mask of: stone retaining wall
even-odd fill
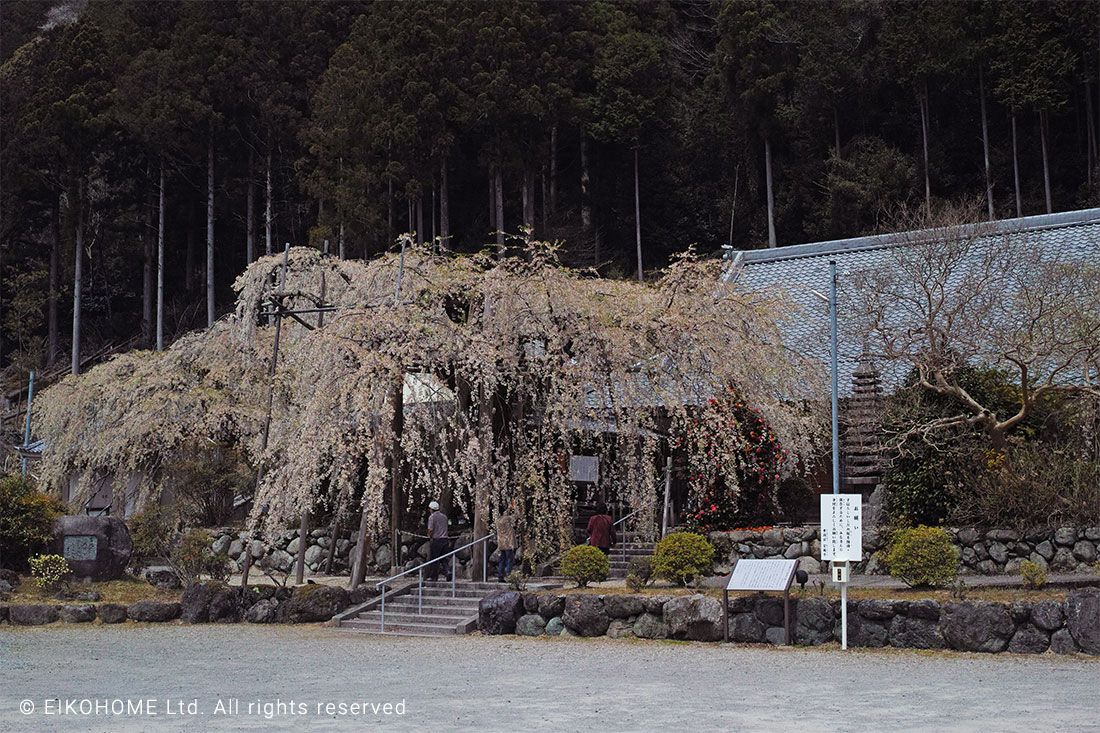
[[[1100,527],[1062,527],[1037,529],[1024,532],[1004,529],[947,528],[960,560],[960,571],[964,574],[1019,574],[1022,561],[1029,560],[1043,568],[1056,572],[1097,574],[1096,562],[1100,553]],[[826,572],[827,568],[818,559],[820,555],[819,529],[816,525],[798,528],[774,528],[761,531],[743,530],[709,533],[709,540],[716,548],[715,574],[728,574],[735,561],[740,558],[777,558],[798,559],[800,569],[813,573]],[[863,539],[864,559],[855,569],[865,574],[882,574],[884,569],[875,554],[883,547],[879,533],[865,529]]]
[[[266,557],[274,569],[283,572],[293,572],[299,547],[298,529],[286,530],[273,539],[252,538],[250,533],[231,528],[213,529],[212,546],[215,551],[225,551],[230,557],[232,570],[237,573],[241,567],[245,545],[250,544],[254,568]],[[309,574],[321,574],[325,569],[332,535],[330,529],[319,528],[307,534],[306,567]],[[428,540],[409,533],[401,533],[401,569],[411,569],[430,558],[430,546]],[[356,534],[338,532],[332,573],[348,573],[356,550]],[[389,543],[374,544],[368,557],[367,575],[375,575],[396,572]],[[471,579],[470,550],[458,553],[456,565],[458,579]],[[459,547],[473,540],[472,531],[452,538],[452,547]],[[494,570],[497,554],[494,550],[489,559],[490,570]]]
[[[943,649],[977,652],[1041,653],[1048,650],[1063,654],[1079,651],[1100,656],[1100,589],[1069,591],[1066,600],[1017,601],[1013,603],[959,601],[941,603],[934,600],[850,600],[848,606],[848,642],[850,646]],[[723,637],[722,601],[702,595],[679,596],[576,593],[563,595],[499,591],[483,599],[479,608],[479,629],[486,634],[544,635],[720,641]],[[783,603],[779,597],[755,595],[729,599],[729,629],[731,642],[784,644]],[[840,602],[813,597],[790,600],[792,641],[799,645],[816,645],[840,640]]]

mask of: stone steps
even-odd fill
[[[341,621],[341,628],[354,632],[392,635],[441,636],[467,633],[477,627],[478,607],[481,598],[495,591],[508,589],[506,583],[455,581],[452,597],[452,583],[444,581],[426,581],[419,593],[414,584],[410,592],[387,598],[385,612],[385,627],[383,631],[381,605],[359,613],[357,617]]]

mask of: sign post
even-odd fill
[[[723,614],[724,642],[729,642],[729,616],[728,599],[730,590],[771,591],[784,592],[784,628],[786,646],[792,643],[790,627],[789,604],[789,590],[797,569],[798,561],[782,559],[739,559],[734,566],[723,592]]]
[[[858,494],[824,494],[820,496],[821,516],[821,561],[830,561],[832,582],[841,586],[841,605],[842,649],[847,649],[847,587],[850,577],[850,563],[862,561],[862,496]]]

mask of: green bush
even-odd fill
[[[653,565],[653,556],[634,557],[629,563],[627,571],[629,575],[634,575],[638,577],[643,585],[648,584],[651,580],[654,574]]]
[[[714,549],[702,535],[688,532],[678,532],[667,536],[657,543],[653,563],[653,571],[655,575],[674,582],[682,586],[686,585],[697,575],[705,575],[710,573],[714,554]]]
[[[169,562],[184,584],[188,585],[200,579],[204,575],[211,579],[224,582],[229,578],[229,555],[224,552],[214,552],[211,546],[211,534],[205,530],[199,529],[191,529],[184,533],[172,549],[169,556]]]
[[[575,581],[579,587],[585,587],[590,582],[607,580],[609,572],[609,559],[599,548],[587,545],[578,545],[569,549],[562,558],[560,571],[562,575]]]
[[[45,590],[53,590],[62,585],[70,574],[71,570],[66,559],[62,556],[54,554],[38,555],[30,558],[29,563],[34,584],[38,587]]]
[[[163,557],[169,554],[174,540],[175,520],[175,513],[167,507],[149,503],[127,521],[128,527],[133,545],[132,555],[136,558],[144,558]]]
[[[1030,588],[1040,588],[1046,584],[1047,578],[1047,573],[1042,567],[1035,563],[1028,560],[1021,562],[1020,572],[1024,585]]]
[[[900,529],[892,534],[885,558],[890,574],[911,587],[936,587],[948,584],[957,577],[958,560],[948,534],[941,528],[920,526]]]
[[[505,581],[509,587],[513,590],[521,592],[525,590],[528,578],[524,573],[519,570],[514,570],[506,577]]]
[[[65,507],[52,496],[36,491],[30,479],[16,475],[0,477],[0,565],[15,570],[25,569],[30,556],[44,549],[52,540],[52,525],[55,518],[65,513]]]

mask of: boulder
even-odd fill
[[[1061,527],[1055,531],[1053,539],[1056,545],[1069,546],[1074,545],[1078,537],[1076,528],[1072,527]]]
[[[565,596],[552,594],[539,594],[538,609],[539,614],[548,620],[559,617],[564,613],[565,607]]]
[[[993,602],[958,602],[944,604],[942,608],[941,627],[943,635],[950,648],[962,651],[985,652],[1000,652],[1006,648],[1016,629],[1005,604]]]
[[[835,623],[835,615],[832,605],[823,598],[806,598],[792,601],[792,614],[795,618],[792,622],[794,626],[794,643],[814,646],[822,644],[832,640]]]
[[[940,605],[937,601],[929,599],[920,599],[922,600],[911,601],[907,610],[907,615],[912,618],[917,618],[939,622],[941,611]]]
[[[957,535],[958,543],[965,546],[972,546],[979,540],[979,532],[974,528],[963,528],[958,531]]]
[[[366,602],[380,595],[380,590],[372,584],[364,584],[348,592],[348,600],[349,606],[356,606]]]
[[[248,608],[243,617],[244,621],[251,623],[273,623],[277,621],[279,613],[278,611],[279,603],[274,597],[259,600]]]
[[[869,619],[862,616],[856,610],[854,602],[849,602],[848,617],[848,645],[854,647],[862,647],[877,648],[886,646],[889,638],[889,629],[886,621]],[[838,613],[838,618],[834,633],[834,639],[841,640],[840,618]]]
[[[1063,628],[1053,633],[1050,640],[1050,647],[1051,651],[1057,654],[1072,654],[1081,650],[1068,630]]]
[[[181,611],[181,604],[177,602],[140,601],[129,605],[126,613],[131,620],[142,622],[166,622],[179,618]]]
[[[767,626],[760,621],[754,613],[747,612],[732,615],[730,619],[730,638],[734,641],[749,643],[763,643],[766,639]]]
[[[281,619],[291,623],[303,623],[327,621],[350,605],[348,592],[344,588],[319,584],[308,584],[294,588],[289,599],[279,607]]]
[[[376,550],[374,555],[375,561],[379,568],[388,569],[391,565],[391,554],[389,545],[384,544],[379,546]]]
[[[1097,549],[1089,540],[1079,540],[1074,544],[1072,552],[1075,558],[1084,563],[1093,563],[1097,558]]]
[[[286,547],[286,552],[290,554],[295,557],[297,556],[301,543],[299,539],[295,537]]]
[[[0,578],[0,595],[5,595],[10,593],[13,591],[13,587],[6,581]]]
[[[16,604],[8,606],[8,617],[11,624],[27,626],[49,624],[57,621],[59,617],[58,605],[33,604],[29,605]]]
[[[608,615],[612,618],[627,618],[633,616],[638,616],[644,612],[644,606],[642,598],[634,595],[620,594],[609,594],[604,596],[604,607]]]
[[[565,612],[562,617],[566,627],[573,630],[582,636],[589,637],[604,635],[610,623],[610,619],[600,598],[591,594],[579,593],[566,596]]]
[[[271,567],[277,571],[286,572],[292,568],[294,561],[294,557],[286,551],[278,549],[268,555],[268,561]]]
[[[1009,608],[1010,615],[1014,623],[1018,626],[1029,621],[1031,609],[1031,602],[1021,600],[1017,600],[1012,603]]]
[[[546,621],[539,613],[529,613],[520,617],[516,623],[515,634],[526,636],[540,636],[546,634]]]
[[[986,532],[985,537],[988,540],[1004,543],[1015,542],[1020,540],[1020,533],[1010,529],[992,529]]]
[[[1065,605],[1066,627],[1075,642],[1084,652],[1094,655],[1100,655],[1100,589],[1076,590],[1067,594]]]
[[[1092,526],[1084,529],[1082,533],[1085,539],[1095,542],[1100,542],[1100,526]]]
[[[1070,548],[1060,546],[1057,549],[1054,557],[1050,564],[1052,569],[1062,571],[1071,571],[1075,569],[1077,563]]]
[[[241,595],[238,590],[218,581],[203,581],[191,584],[183,593],[180,599],[181,617],[185,623],[227,622],[240,622],[242,610]]]
[[[1007,546],[1000,542],[991,542],[988,548],[989,558],[1000,565],[1004,565],[1008,560],[1009,556]]]
[[[97,605],[97,616],[102,623],[109,624],[114,624],[124,622],[127,618],[128,612],[126,606],[122,604],[108,603]]]
[[[657,595],[647,596],[643,597],[643,603],[645,612],[658,616],[662,616],[664,604],[675,596],[662,594]]]
[[[672,638],[706,641],[714,641],[723,638],[723,610],[722,603],[716,599],[697,594],[689,596],[675,597],[664,605],[664,621],[668,624],[669,634]]]
[[[123,520],[117,517],[77,515],[64,515],[53,521],[54,551],[67,559],[74,576],[82,578],[87,577],[97,581],[106,581],[121,578],[129,562],[132,551],[132,543],[129,532]]]
[[[326,556],[325,549],[317,545],[312,545],[305,551],[305,562],[310,565],[316,564],[322,561]]]
[[[647,612],[638,616],[633,626],[633,635],[639,638],[652,639],[665,639],[668,635],[668,626],[660,616]]]
[[[1035,546],[1035,552],[1048,562],[1053,559],[1055,552],[1054,548],[1050,541],[1044,540]]]
[[[1049,648],[1050,642],[1050,634],[1030,623],[1019,627],[1013,636],[1007,648],[1008,652],[1027,654],[1041,654]]]
[[[1031,622],[1039,628],[1049,632],[1055,631],[1063,627],[1065,616],[1063,604],[1054,600],[1042,600],[1033,603],[1030,616]]]
[[[16,572],[6,569],[0,568],[0,580],[4,580],[6,582],[14,589],[20,585],[20,577]]]
[[[230,544],[227,551],[229,556],[234,559],[236,559],[243,553],[244,547],[243,542],[238,538],[234,538]]]
[[[781,626],[784,622],[784,607],[781,599],[773,597],[755,597],[750,596],[742,598],[746,604],[751,603],[755,613],[760,620],[767,626]]]
[[[633,632],[633,623],[627,619],[621,618],[614,618],[610,623],[606,632],[607,637],[615,639],[624,638],[632,638],[635,636]]]
[[[807,555],[798,558],[798,569],[806,572],[811,575],[815,574],[819,574],[822,572],[820,562],[814,557]]]
[[[94,605],[88,604],[67,604],[61,606],[59,610],[60,620],[65,623],[87,623],[93,621],[96,617],[96,609]]]
[[[775,528],[777,529],[769,529],[764,531],[761,543],[768,547],[777,548],[784,544],[783,534],[783,530]],[[768,554],[774,554],[774,552]]]
[[[510,634],[515,633],[518,619],[523,615],[524,608],[522,594],[516,591],[495,591],[482,598],[479,603],[478,628],[484,634],[491,635]]]
[[[857,608],[859,615],[866,619],[882,621],[889,620],[895,616],[894,602],[889,600],[875,599],[866,599],[858,602]]]
[[[545,629],[546,634],[550,636],[560,636],[565,629],[564,624],[560,616],[556,616],[547,621]]]
[[[890,645],[896,648],[941,649],[945,647],[946,643],[940,630],[937,621],[922,617],[898,615],[892,620],[889,628],[888,637]]]
[[[1040,568],[1044,572],[1048,570],[1048,562],[1042,555],[1037,552],[1032,552],[1029,558],[1029,560]]]
[[[525,593],[523,596],[524,609],[527,614],[538,613],[539,601],[539,596],[535,593]]]
[[[233,539],[228,535],[220,535],[212,544],[212,549],[214,553],[228,553]]]
[[[785,629],[781,627],[768,627],[765,634],[767,643],[777,646],[783,646],[787,644],[787,637]]]
[[[0,603],[0,623],[8,621],[9,615],[9,608],[8,604],[4,603]]]

